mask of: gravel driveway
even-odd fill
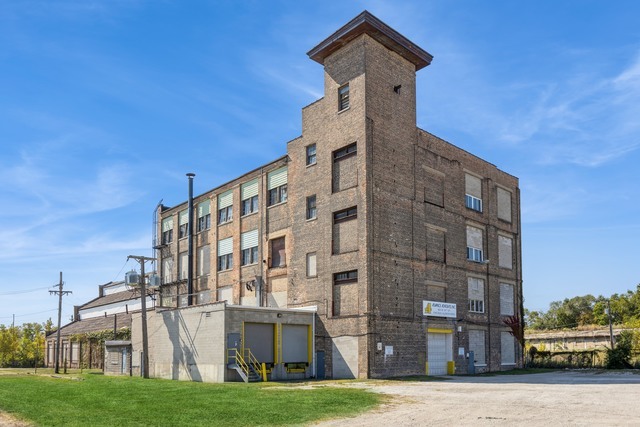
[[[558,372],[522,375],[508,375],[469,377],[450,377],[444,381],[431,382],[373,381],[352,384],[353,386],[369,388],[373,391],[390,395],[390,401],[377,409],[354,418],[335,420],[316,424],[320,426],[420,426],[439,425],[443,426],[460,425],[527,425],[608,426],[617,425],[640,426],[640,375],[628,372],[559,371]]]

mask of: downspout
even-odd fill
[[[188,300],[187,305],[189,306],[193,305],[193,221],[194,217],[193,212],[193,179],[196,175],[193,173],[187,173],[188,181],[188,228],[187,232],[188,238],[188,259],[187,282],[187,288]]]

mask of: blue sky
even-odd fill
[[[10,324],[14,313],[18,324],[56,318],[57,299],[47,292],[64,272],[65,289],[74,293],[64,299],[63,322],[69,319],[75,306],[97,297],[97,285],[122,278],[136,263],[126,261],[128,254],[150,256],[153,210],[160,201],[172,206],[187,199],[187,172],[195,173],[195,194],[201,193],[286,153],[286,142],[301,134],[301,108],[323,95],[323,67],[307,58],[306,52],[365,8],[436,57],[430,66],[418,72],[418,125],[519,177],[522,195],[523,269],[526,308],[546,310],[551,301],[588,293],[608,295],[634,289],[640,278],[637,243],[640,232],[640,25],[640,2],[630,1],[321,1],[173,1],[9,0],[0,3],[0,323]]]

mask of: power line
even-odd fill
[[[5,296],[21,294],[34,292],[50,288],[48,287],[40,287],[42,288],[37,288],[26,290],[19,290],[1,293],[0,292],[0,296]]]
[[[49,312],[56,311],[56,309],[51,309],[47,310],[38,312],[23,314],[15,315],[15,317],[24,317],[29,316],[46,313]],[[0,316],[0,319],[12,318],[14,316]]]

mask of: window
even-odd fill
[[[315,219],[317,216],[316,199],[316,195],[311,195],[313,196],[308,196],[306,200],[306,220]]]
[[[179,263],[178,268],[179,277],[177,278],[180,280],[186,280],[188,277],[188,252],[183,252],[179,254],[178,263]]]
[[[468,289],[469,311],[477,313],[484,313],[484,280],[479,278],[469,277],[468,280]]]
[[[476,366],[481,365],[486,365],[485,352],[485,330],[469,330],[469,351],[474,351],[474,363]]]
[[[467,226],[467,259],[471,261],[478,262],[484,262],[483,251],[483,230],[471,226]]]
[[[465,204],[467,208],[480,212],[482,212],[483,211],[482,206],[482,200],[473,196],[467,194],[466,196],[465,194]]]
[[[288,168],[284,167],[269,173],[268,176],[268,190],[269,194],[268,207],[276,204],[283,203],[287,201],[287,169]]]
[[[228,270],[233,268],[233,238],[226,238],[228,239],[218,240],[218,259],[217,270],[220,271]]]
[[[357,143],[353,143],[349,145],[338,150],[334,151],[333,156],[334,161],[338,161],[349,156],[357,154]]]
[[[514,315],[514,286],[510,284],[504,283],[500,283],[500,315],[510,316]]]
[[[241,215],[244,216],[258,211],[258,197],[257,195],[244,200],[242,200],[242,207],[241,205],[242,210]]]
[[[338,88],[338,110],[341,111],[346,109],[349,108],[349,85],[348,83]]]
[[[333,152],[332,156],[333,160],[332,167],[332,192],[334,193],[351,188],[356,187],[358,183],[357,147],[357,143],[355,142]]]
[[[307,253],[306,258],[306,273],[307,277],[317,277],[317,260],[316,253],[314,252],[312,253]]]
[[[342,272],[334,274],[334,283],[346,283],[353,282],[357,281],[358,277],[358,271],[356,270],[352,270],[350,271]]]
[[[316,144],[312,144],[306,147],[306,164],[307,166],[316,164]]]
[[[513,269],[513,243],[511,238],[505,236],[499,235],[498,238],[498,263],[499,267],[509,269]]]
[[[284,267],[286,266],[286,255],[285,238],[282,237],[271,240],[271,261],[270,266],[271,268]]]
[[[482,212],[482,181],[479,177],[467,173],[465,176],[465,204],[467,208],[480,212]]]
[[[166,284],[171,283],[174,281],[173,270],[173,258],[163,258],[162,261],[162,284]]]
[[[166,245],[167,244],[171,243],[173,240],[173,217],[169,217],[162,220],[162,244]]]
[[[210,228],[210,201],[208,200],[198,204],[197,210],[198,212],[198,216],[197,231],[200,232],[206,230]]]
[[[188,227],[189,219],[188,210],[184,210],[179,213],[179,239],[181,239],[188,236]]]
[[[497,190],[498,218],[505,221],[511,222],[512,213],[511,210],[511,192],[502,188],[498,187]]]
[[[358,291],[357,286],[358,274],[358,270],[353,270],[336,273],[333,274],[332,304],[332,315],[334,316],[353,315],[358,313]]]
[[[207,276],[210,272],[210,245],[205,245],[198,248],[197,253],[197,268],[198,276]]]
[[[243,266],[258,263],[258,229],[241,234],[241,265]]]
[[[335,212],[333,216],[334,216],[334,223],[337,223],[355,219],[357,218],[357,207],[352,207],[350,208]]]
[[[478,262],[483,262],[483,253],[481,249],[474,248],[470,247],[467,247],[467,259],[471,261]]]
[[[257,179],[241,185],[241,215],[245,216],[258,211],[259,208],[258,203],[258,196],[259,184]]]
[[[515,365],[515,343],[514,336],[510,332],[506,332],[502,331],[501,334],[501,365]]]
[[[233,202],[233,195],[232,190],[230,190],[218,196],[218,224],[222,224],[233,220],[233,216],[232,206]]]

